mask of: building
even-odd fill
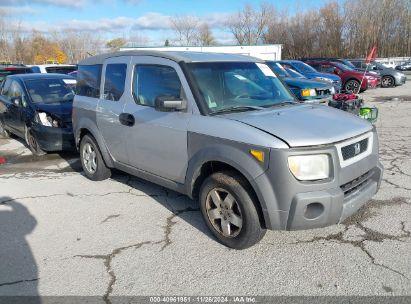
[[[281,60],[282,44],[253,45],[235,46],[171,46],[149,47],[133,46],[133,44],[130,44],[121,48],[122,51],[127,50],[146,50],[169,51],[182,51],[205,52],[224,53],[239,54],[251,56],[265,60]]]

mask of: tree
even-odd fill
[[[233,35],[237,43],[241,45],[254,45],[262,42],[263,37],[269,26],[271,21],[274,17],[275,13],[274,7],[270,4],[264,2],[257,10],[252,6],[248,4],[244,6],[242,10],[230,16],[229,20],[227,21],[226,25],[229,30]]]
[[[110,40],[106,43],[106,47],[110,49],[111,52],[120,50],[121,47],[125,45],[127,41],[123,38],[115,38],[111,40]]]
[[[207,23],[204,23],[198,28],[197,33],[197,44],[203,46],[208,46],[213,45],[215,44],[215,40],[213,35]]]
[[[198,17],[187,15],[189,16],[175,16],[170,18],[171,26],[177,36],[177,40],[180,45],[196,45],[197,39],[197,33],[200,22]]]

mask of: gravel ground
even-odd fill
[[[92,182],[82,175],[76,153],[50,154],[43,157],[33,157],[22,142],[15,139],[0,139],[0,156],[6,157],[7,163],[0,167],[0,295],[28,295],[57,296],[62,295],[97,296],[107,302],[115,295],[303,295],[362,295],[396,295],[411,296],[411,118],[411,79],[402,87],[368,91],[362,94],[367,104],[377,106],[381,112],[377,126],[380,139],[380,152],[385,171],[381,189],[367,206],[343,224],[320,229],[292,232],[269,231],[260,244],[243,251],[230,250],[217,243],[208,231],[201,218],[196,202],[176,193],[125,174],[117,173],[110,179],[102,182]]]

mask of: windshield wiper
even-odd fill
[[[232,106],[234,107],[230,107],[214,111],[215,112],[210,113],[210,115],[222,114],[225,113],[236,112],[251,111],[256,110],[260,110],[264,109],[263,107],[255,106]]]
[[[273,104],[268,105],[264,106],[268,108],[274,107],[283,106],[291,104],[296,104],[300,103],[293,100],[287,100],[289,101],[285,101]]]

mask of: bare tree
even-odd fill
[[[264,3],[257,9],[250,5],[245,5],[242,10],[232,15],[227,22],[226,25],[229,30],[233,35],[235,39],[238,44],[242,45],[246,44],[251,45],[257,44],[261,42],[265,32],[266,32],[275,13],[274,7],[270,4]]]
[[[207,23],[204,23],[198,28],[197,33],[197,44],[203,46],[208,46],[213,45],[215,44],[215,40],[213,35]]]
[[[109,48],[110,51],[116,51],[121,50],[119,49],[127,43],[126,39],[119,37],[121,38],[115,38],[110,40],[106,42],[106,47]]]
[[[194,16],[186,15],[188,16],[175,16],[170,18],[171,26],[175,32],[177,37],[177,42],[181,45],[196,45],[197,41],[197,33],[200,22],[198,17]]]

